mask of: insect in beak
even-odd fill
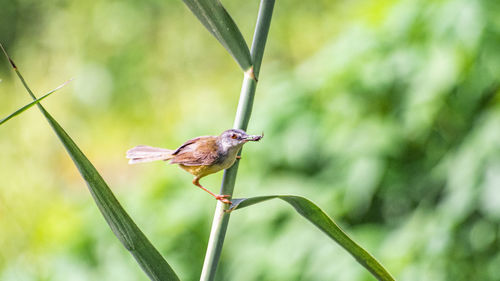
[[[261,140],[264,136],[264,133],[261,134],[263,135],[251,135],[246,138],[247,141],[257,141]]]

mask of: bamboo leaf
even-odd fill
[[[222,5],[219,0],[183,0],[183,1],[193,13],[208,30],[226,49],[233,57],[244,71],[250,70],[252,65],[249,48],[236,24],[226,10]]]
[[[49,92],[41,97],[33,101],[17,110],[13,113],[1,120],[0,121],[0,125],[6,122],[12,118],[18,115],[26,110],[30,108],[34,105],[38,103],[50,95],[63,87],[73,79],[71,79],[54,89]]]
[[[288,195],[272,195],[270,196],[263,196],[239,199],[232,199],[233,203],[230,208],[229,211],[237,210],[246,207],[268,200],[278,198],[290,204],[297,212],[308,220],[346,250],[362,265],[375,277],[379,280],[390,281],[395,280],[386,269],[371,255],[364,249],[349,237],[325,212],[312,202],[304,197]]]
[[[56,121],[45,109],[40,103],[36,103],[42,113],[56,134],[75,164],[86,183],[90,192],[103,216],[113,232],[125,247],[134,257],[141,267],[151,280],[160,281],[178,281],[179,279],[173,270],[122,207],[106,183],[96,169],[61,126]],[[9,61],[14,70],[31,97],[36,101],[36,98],[16,66],[0,43],[0,47]]]

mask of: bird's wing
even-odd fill
[[[196,143],[196,141],[203,138],[207,138],[207,136],[201,136],[203,137],[199,137],[191,139],[187,141],[175,150],[172,154],[172,155],[176,155],[183,151],[186,151],[192,149],[191,145]]]
[[[206,136],[204,137],[199,137],[188,141],[182,145],[173,153],[174,157],[170,163],[173,164],[182,164],[188,166],[211,165],[217,161],[218,155],[217,143],[216,142],[217,137],[213,136]]]

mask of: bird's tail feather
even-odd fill
[[[164,161],[172,159],[173,157],[172,153],[175,152],[172,150],[142,145],[134,147],[128,150],[126,154],[126,158],[130,159],[128,164],[132,164],[148,162],[163,160]]]

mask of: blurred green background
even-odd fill
[[[235,189],[235,197],[275,194],[303,195],[319,205],[392,272],[398,280],[500,280],[500,2],[496,0],[277,1],[248,132],[266,134],[262,142],[246,145]],[[106,0],[70,1],[0,0],[0,37],[34,91],[40,95],[74,76],[72,84],[43,102],[99,170],[126,209],[184,280],[198,280],[216,201],[191,184],[191,176],[177,168],[158,163],[129,166],[123,155],[128,148],[140,144],[174,148],[193,136],[217,134],[232,125],[243,75],[235,62],[179,0]],[[0,127],[0,281],[57,280],[148,280],[105,223],[73,164],[40,113],[32,109]],[[253,281],[258,280],[372,280],[369,274],[344,251],[280,201],[271,201],[232,214],[217,280]],[[2,57],[0,67],[0,117],[4,117],[31,100]],[[223,1],[249,42],[255,23],[258,1]],[[217,174],[201,180],[204,185],[217,192],[223,175]]]

